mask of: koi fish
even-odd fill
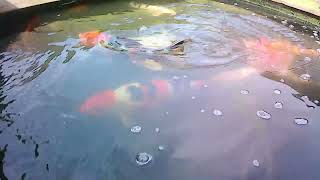
[[[91,47],[96,45],[101,41],[108,41],[111,37],[110,35],[103,33],[100,31],[91,31],[82,33],[79,34],[80,42],[81,44],[85,46]]]
[[[130,115],[135,109],[157,105],[162,102],[167,101],[174,97],[175,94],[181,93],[181,90],[192,89],[200,88],[204,81],[198,80],[189,81],[186,83],[182,83],[174,82],[166,80],[153,80],[148,84],[143,84],[136,82],[123,85],[118,88],[114,90],[109,89],[99,92],[88,98],[84,101],[80,107],[80,112],[92,115],[97,115],[110,112],[116,112],[122,118],[122,123],[126,126],[130,124]]]
[[[30,32],[34,31],[35,28],[40,25],[40,17],[38,16],[33,16],[30,21],[29,21],[25,30],[25,31]]]
[[[316,57],[320,55],[320,53],[315,50],[311,49],[302,48],[297,46],[293,44],[288,41],[282,40],[272,40],[265,38],[261,38],[258,40],[243,40],[246,50],[249,55],[248,59],[249,59],[248,63],[254,67],[259,71],[273,71],[286,72],[291,64],[292,64],[297,56],[307,56]]]

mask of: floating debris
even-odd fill
[[[260,164],[258,160],[253,160],[252,162],[253,166],[258,167],[260,166]]]
[[[214,115],[217,116],[222,116],[223,115],[222,111],[218,110],[219,109],[214,109],[213,112]]]
[[[204,88],[208,88],[208,85],[206,84],[203,85]]]
[[[141,126],[134,126],[131,128],[131,132],[134,133],[140,133],[142,129]]]
[[[283,108],[283,104],[280,102],[276,102],[274,105],[275,108],[278,109],[282,109]]]
[[[149,154],[145,152],[141,152],[143,153],[138,153],[136,156],[136,163],[140,166],[148,164],[152,159],[152,156]]]
[[[53,32],[52,33],[48,33],[48,36],[51,36],[57,33]]]
[[[294,120],[297,125],[306,125],[310,122],[306,119],[304,118],[295,118],[295,120]]]
[[[286,81],[284,79],[280,79],[280,82],[284,83]]]
[[[314,100],[315,105],[316,104],[319,104],[319,100]]]
[[[248,95],[250,92],[247,90],[242,90],[239,92],[243,95]]]
[[[238,6],[238,3],[234,3],[235,6]]]
[[[57,14],[58,17],[62,16],[60,15],[62,14]]]
[[[269,120],[271,117],[271,115],[267,112],[263,110],[258,110],[260,111],[256,111],[258,112],[256,113],[258,117],[263,118],[261,119]]]
[[[167,115],[170,113],[168,111],[164,113]]]
[[[159,147],[158,145],[158,150],[161,151],[165,150],[164,149],[164,146],[160,145]]]
[[[274,92],[275,94],[280,95],[281,94],[281,90],[277,89],[275,89]]]
[[[203,113],[205,112],[205,109],[201,109],[200,112]]]
[[[310,62],[312,59],[309,57],[305,57],[304,60],[306,62]]]
[[[193,100],[197,98],[194,96],[192,96],[191,99],[193,99]]]
[[[160,129],[159,128],[155,128],[155,132],[158,133],[160,132]]]
[[[312,77],[308,74],[304,74],[300,75],[300,77],[302,80],[309,81],[311,78]]]

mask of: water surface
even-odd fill
[[[266,39],[289,43],[300,48],[319,50],[319,33],[269,19],[242,8],[211,1],[194,1],[151,2],[151,6],[140,2],[125,2],[85,4],[56,12],[38,15],[38,25],[26,31],[4,38],[0,42],[3,48],[0,55],[1,91],[0,154],[0,179],[149,179],[307,179],[319,179],[320,153],[319,132],[320,68],[319,57],[307,57],[303,54],[295,55],[261,50],[261,46],[256,47],[262,39]],[[78,33],[100,30],[116,36],[129,38],[140,43],[143,47],[153,49],[166,47],[174,41],[189,38],[193,41],[186,46],[185,56],[119,53],[99,46],[85,47],[79,43]],[[120,94],[116,102],[124,99],[122,103],[114,103],[92,113],[80,109],[88,98],[106,91],[114,92],[131,83],[136,83],[150,90],[148,101],[141,101],[141,91],[133,89],[129,102],[126,94]],[[151,162],[141,167],[136,162],[136,154],[146,152],[153,156]],[[157,80],[165,83],[171,87],[163,94],[151,83]],[[142,130],[134,133],[130,130],[134,126],[140,126]],[[307,73],[309,78],[300,78]]]

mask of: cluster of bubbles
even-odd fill
[[[153,158],[152,155],[146,152],[141,152],[136,155],[136,160],[135,158],[137,165],[142,166],[146,165],[151,162]],[[142,131],[142,127],[137,125],[132,127],[131,127],[130,131],[135,134],[140,133]],[[159,145],[158,148],[159,151],[162,151],[166,148],[162,145]],[[155,132],[157,133],[160,133],[160,128],[155,128]]]

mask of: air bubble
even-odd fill
[[[219,109],[214,109],[213,112],[214,115],[217,116],[222,116],[223,115],[222,111],[218,110]]]
[[[304,60],[306,62],[310,62],[312,59],[309,57],[305,57]]]
[[[165,149],[164,146],[160,145],[159,147],[158,145],[158,150],[161,151],[163,151]]]
[[[152,159],[152,156],[149,154],[145,152],[141,152],[143,153],[138,153],[136,156],[136,163],[140,166],[148,164]]]
[[[248,95],[250,92],[247,90],[242,90],[239,92],[243,95]]]
[[[262,118],[263,119],[268,120],[272,117],[271,116],[268,112],[262,110],[258,110],[260,111],[256,111],[258,112],[256,113],[258,117]]]
[[[276,102],[274,105],[275,108],[278,109],[282,109],[283,108],[283,104],[280,102]]]
[[[141,126],[133,126],[130,131],[133,133],[140,133],[142,129]]]
[[[281,94],[281,90],[277,89],[275,89],[274,92],[275,94],[280,95]]]
[[[306,119],[304,118],[295,118],[295,120],[294,120],[297,125],[306,125],[310,122]]]
[[[311,78],[312,77],[308,74],[304,74],[300,75],[300,77],[302,80],[309,81]]]
[[[258,160],[253,160],[252,162],[253,166],[258,167],[260,166],[260,164]]]

